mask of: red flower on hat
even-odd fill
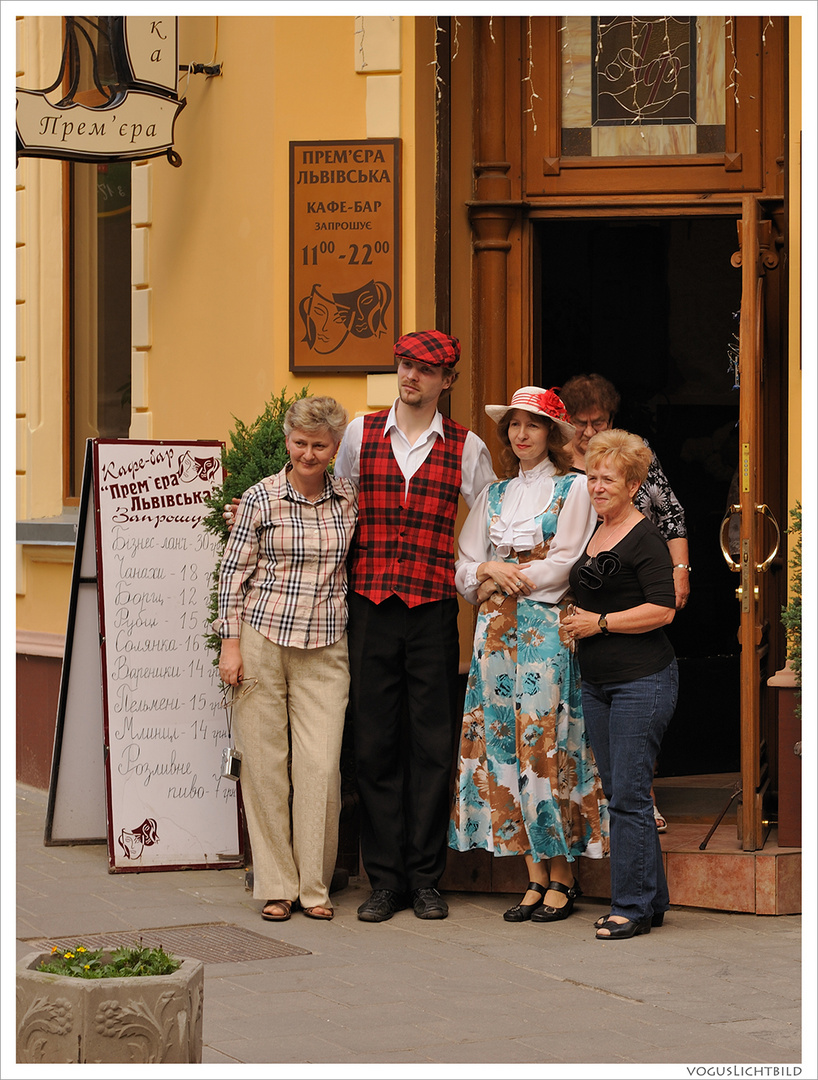
[[[555,391],[555,387],[537,396],[536,400],[539,408],[554,418],[568,422],[568,415],[564,403]]]

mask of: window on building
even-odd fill
[[[79,497],[86,439],[91,438],[128,438],[130,422],[131,334],[130,240],[131,222],[131,163],[70,165],[70,236],[69,283],[70,305],[69,366],[70,498]]]
[[[68,166],[68,229],[67,298],[68,318],[65,426],[66,436],[65,499],[69,504],[78,501],[87,438],[128,438],[131,412],[131,164],[126,162],[108,163],[73,163]],[[76,82],[73,99],[89,105],[102,104],[116,82],[109,44],[109,19],[105,17],[76,18],[66,31],[74,40],[66,77],[70,87]]]

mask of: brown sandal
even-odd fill
[[[326,920],[331,920],[334,916],[334,910],[323,905],[317,905],[312,907],[302,907],[304,914],[312,918]]]
[[[293,902],[289,900],[267,900],[261,913],[262,918],[269,921],[285,921],[289,919],[291,915],[291,911]],[[278,912],[268,911],[268,908],[277,908]]]

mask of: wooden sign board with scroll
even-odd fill
[[[221,477],[221,442],[152,442],[98,439],[89,441],[55,745],[45,843],[92,842],[103,827],[111,872],[240,866],[243,862],[236,782],[221,777],[221,753],[228,744],[227,718],[220,699],[218,674],[205,645],[211,575],[217,562],[217,541],[201,524],[210,511],[204,501]],[[96,809],[83,814],[78,804],[99,805],[100,797],[94,786],[104,782],[104,820]],[[80,656],[96,667],[75,667]],[[85,588],[97,603],[80,600]]]

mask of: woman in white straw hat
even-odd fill
[[[486,405],[486,413],[496,422],[507,478],[489,485],[477,499],[460,534],[456,581],[460,594],[479,607],[460,743],[460,756],[448,842],[454,850],[488,849],[496,856],[524,855],[530,880],[523,899],[503,914],[507,922],[552,922],[569,917],[579,890],[573,863],[581,855],[600,859],[608,853],[608,810],[584,725],[576,663],[559,625],[568,608],[568,573],[589,539],[597,522],[583,478],[571,470],[574,429],[556,392],[538,387],[525,387],[515,392],[509,405]]]

